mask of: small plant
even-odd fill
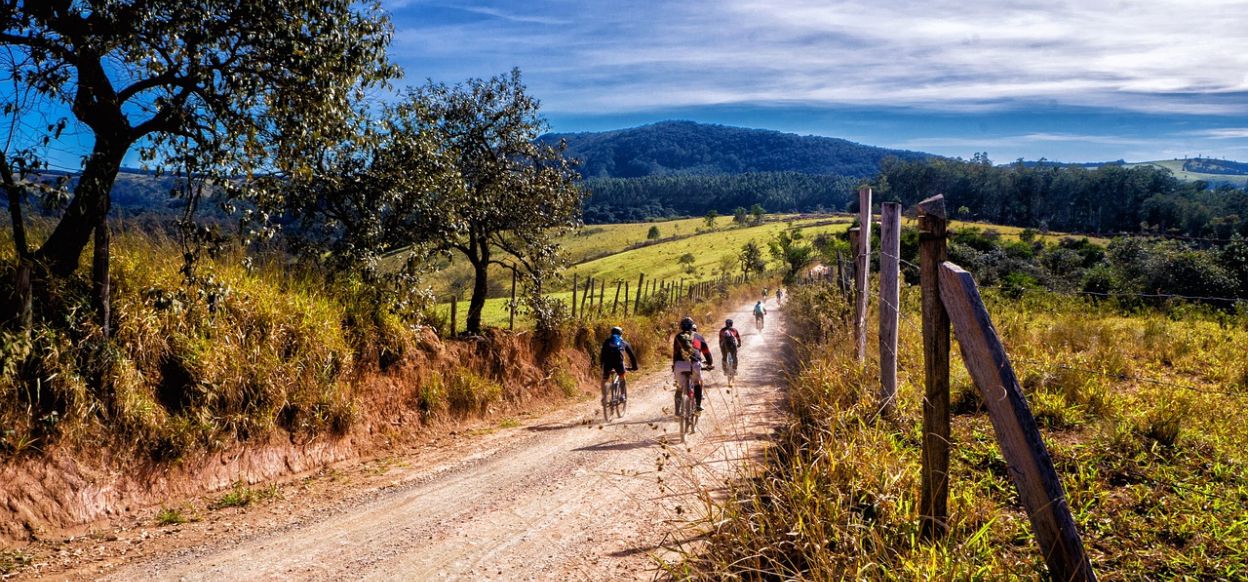
[[[520,422],[514,418],[506,418],[501,420],[499,424],[499,428],[515,428],[520,426]]]
[[[560,389],[565,398],[573,398],[580,394],[579,385],[575,377],[568,370],[561,366],[553,369],[551,376],[553,381]]]
[[[8,575],[17,571],[19,568],[30,565],[33,561],[32,556],[19,550],[14,550],[0,549],[0,575]]]
[[[186,523],[191,520],[184,515],[180,509],[176,508],[161,508],[156,517],[157,524],[161,526],[177,525]]]
[[[270,484],[258,489],[254,489],[238,481],[230,491],[224,494],[209,506],[209,509],[215,510],[232,507],[245,507],[250,505],[254,502],[259,502],[281,497],[280,488],[275,484]]]

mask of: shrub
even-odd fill
[[[502,387],[497,383],[465,367],[458,367],[452,374],[447,384],[447,398],[450,411],[463,415],[472,414],[485,414],[491,405],[500,400],[502,395]]]

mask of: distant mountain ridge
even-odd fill
[[[556,142],[562,138],[568,145],[567,156],[582,161],[580,171],[585,178],[634,178],[670,175],[696,175],[709,176],[754,173],[789,172],[816,175],[833,175],[860,178],[873,176],[879,171],[881,160],[891,156],[906,159],[920,159],[934,156],[925,153],[863,145],[843,139],[684,121],[665,121],[632,128],[601,132],[553,133],[541,137],[541,141]]]

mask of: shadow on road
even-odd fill
[[[651,439],[647,439],[640,441],[624,441],[614,440],[574,449],[574,451],[595,451],[599,452],[606,451],[623,451],[641,449],[655,446],[660,444],[659,440]]]

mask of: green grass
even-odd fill
[[[1169,170],[1176,178],[1186,181],[1194,181],[1199,180],[1213,182],[1221,182],[1232,183],[1241,188],[1248,184],[1248,176],[1227,174],[1211,174],[1187,171],[1183,167],[1186,160],[1159,160],[1125,165],[1129,167],[1142,166],[1155,166]]]
[[[607,283],[604,306],[608,312],[614,300],[616,281],[628,281],[633,294],[640,274],[645,273],[647,281],[691,282],[708,280],[718,277],[725,268],[733,277],[740,272],[735,259],[742,246],[751,241],[761,246],[767,258],[766,244],[777,234],[785,229],[802,228],[805,236],[812,238],[818,234],[843,232],[848,228],[850,219],[846,217],[808,218],[788,221],[780,220],[744,227],[729,226],[731,218],[720,217],[716,230],[706,230],[703,219],[689,219],[656,223],[636,223],[616,225],[591,225],[583,228],[588,235],[573,234],[561,240],[567,241],[570,256],[586,257],[616,249],[625,249],[629,244],[644,240],[646,231],[652,224],[669,225],[674,233],[679,226],[680,232],[690,235],[676,240],[663,240],[657,243],[582,262],[569,268],[563,275],[564,289],[548,296],[571,302],[570,286],[574,277],[582,284],[588,276]],[[486,325],[507,326],[509,296],[488,298],[483,309],[482,318]],[[469,305],[466,299],[458,303],[458,327],[462,330]],[[436,313],[449,319],[450,302],[437,305]],[[696,258],[690,266],[683,265],[677,260],[687,252]],[[516,327],[527,327],[531,322],[522,314],[518,314]],[[500,278],[506,276],[500,270],[495,276]]]
[[[265,501],[281,497],[281,491],[275,483],[263,487],[253,488],[238,481],[231,489],[220,496],[207,507],[211,510],[217,510],[234,507],[247,507],[253,503]]]
[[[157,514],[155,519],[158,525],[164,526],[184,524],[192,520],[183,514],[182,510],[178,508],[162,508]]]

